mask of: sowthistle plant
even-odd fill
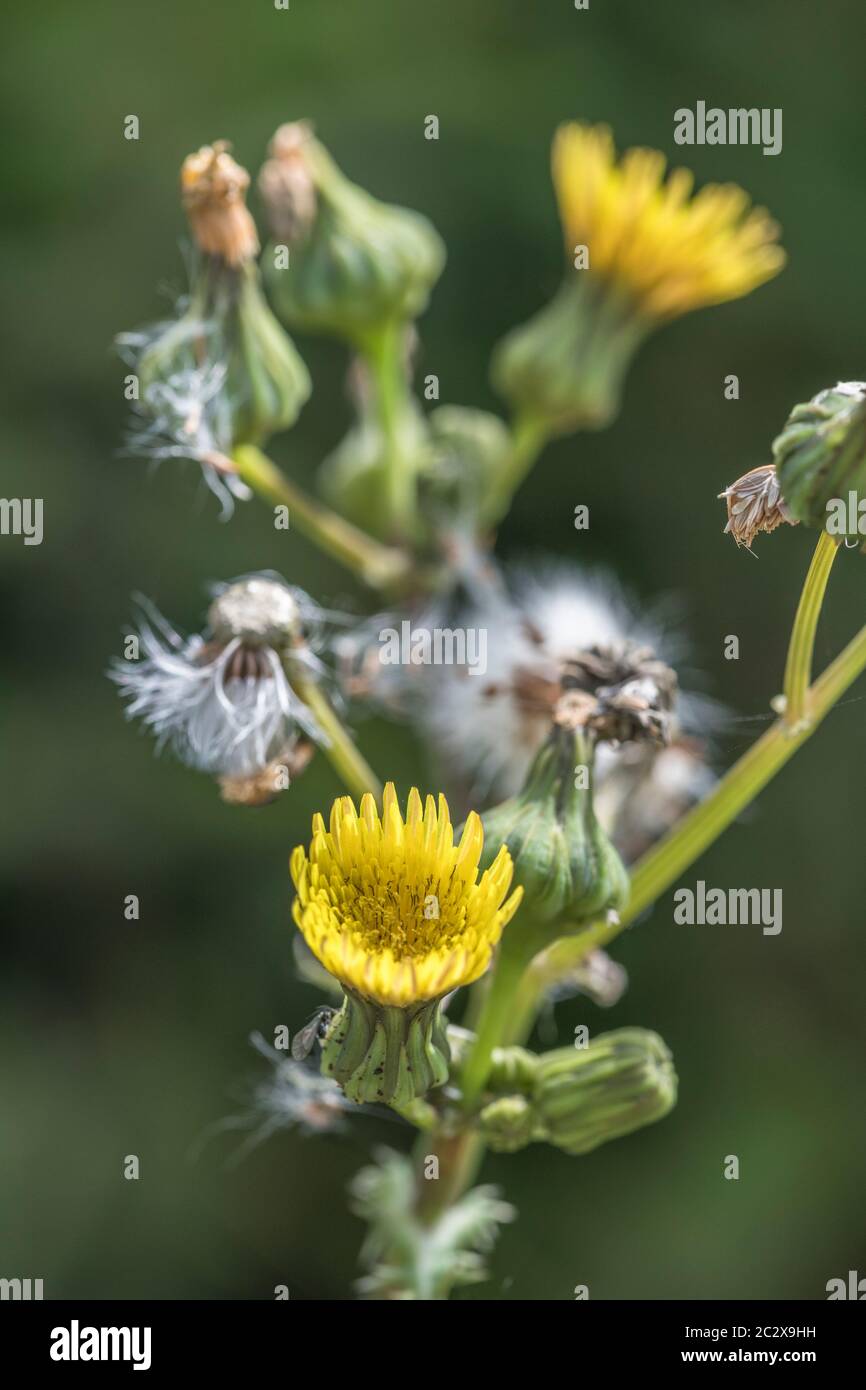
[[[191,767],[215,777],[225,800],[244,806],[279,800],[314,755],[328,758],[345,789],[290,858],[301,975],[330,1000],[299,1025],[290,1057],[261,1045],[274,1074],[257,1092],[261,1133],[296,1124],[307,1136],[343,1129],[362,1107],[384,1107],[418,1138],[411,1154],[383,1150],[354,1180],[351,1202],[369,1226],[361,1291],[366,1297],[439,1299],[486,1276],[484,1257],[513,1210],[493,1189],[472,1186],[486,1147],[509,1153],[538,1142],[577,1156],[663,1118],[677,1101],[674,1065],[662,1038],[640,1027],[598,1034],[584,1045],[537,1053],[527,1047],[539,1011],[576,992],[606,1007],[622,995],[627,979],[605,950],[719,836],[812,732],[866,665],[866,626],[816,681],[811,677],[814,638],[828,577],[840,544],[860,543],[859,510],[847,506],[866,481],[866,385],[846,382],[794,409],[767,462],[726,488],[727,530],[741,547],[785,522],[821,532],[794,620],[776,723],[720,778],[711,770],[712,703],[681,689],[674,668],[683,650],[604,578],[541,562],[514,575],[495,559],[495,530],[549,438],[608,425],[619,411],[629,364],[640,345],[669,318],[747,294],[782,270],[777,226],[734,185],[692,192],[692,176],[649,149],[617,156],[607,128],[568,124],[555,135],[552,166],[567,256],[563,283],[553,300],[494,349],[492,379],[510,409],[509,420],[453,403],[424,412],[412,389],[416,323],[444,266],[444,245],[425,216],[381,202],[347,179],[306,122],[278,128],[258,181],[271,235],[260,263],[258,231],[245,203],[250,178],[220,141],[185,160],[180,183],[194,248],[191,294],[171,321],[118,340],[140,386],[128,446],[146,457],[194,459],[225,509],[258,494],[373,593],[366,617],[331,613],[305,592],[304,575],[253,574],[216,586],[203,633],[184,639],[143,599],[137,654],[112,667],[129,711]],[[320,470],[327,504],[297,487],[264,452],[270,438],[290,428],[311,391],[309,374],[288,332],[329,334],[348,347],[355,422]],[[455,828],[447,798],[380,787],[350,727],[368,709],[412,722],[442,768],[461,823]],[[409,637],[401,659],[383,659],[384,629]],[[469,993],[460,1026],[452,1002],[460,989]]]

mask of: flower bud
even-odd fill
[[[411,320],[423,311],[431,288],[441,272],[445,256],[443,243],[427,219],[414,211],[382,203],[346,179],[306,123],[280,126],[270,145],[270,158],[263,168],[259,184],[274,238],[265,255],[265,275],[271,297],[279,316],[296,329],[333,334],[363,345],[390,323]],[[289,249],[288,265],[282,267],[275,250],[283,244]]]
[[[537,419],[550,434],[565,434],[581,429],[600,429],[612,422],[619,410],[623,383],[633,355],[653,325],[641,318],[627,299],[577,271],[577,278],[567,281],[555,297],[528,322],[512,330],[495,349],[491,365],[492,384],[516,414]]]
[[[601,1145],[663,1118],[676,1103],[677,1080],[669,1051],[659,1035],[639,1028],[626,1028],[594,1038],[585,1049],[561,1048],[539,1056],[533,1104],[537,1119],[548,1141],[568,1154],[586,1154]]]
[[[476,516],[483,509],[484,502],[495,490],[497,480],[508,459],[512,446],[510,433],[500,417],[488,412],[454,405],[443,405],[431,412],[428,418],[432,440],[431,466],[424,481],[426,492],[439,503],[444,503],[452,514],[464,511]]]
[[[773,446],[777,480],[788,509],[797,520],[818,529],[829,529],[833,535],[858,537],[859,512],[856,506],[851,516],[848,506],[849,492],[859,498],[866,497],[866,383],[843,383],[819,393],[811,401],[796,406]]]
[[[521,793],[484,814],[485,855],[492,856],[501,845],[506,845],[514,863],[514,881],[525,889],[521,916],[506,937],[506,944],[524,929],[532,933],[533,950],[540,950],[554,939],[607,912],[616,912],[627,900],[629,880],[623,863],[595,816],[593,806],[591,745],[584,735],[556,724],[534,761]]]
[[[497,1152],[515,1152],[527,1146],[535,1136],[536,1121],[532,1105],[525,1097],[518,1095],[500,1096],[480,1110],[478,1121],[483,1138],[490,1148]]]
[[[401,1109],[448,1079],[450,1053],[438,998],[402,1007],[383,1004],[365,997],[344,985],[344,1004],[332,1020],[322,1043],[321,1073],[337,1081],[349,1099],[358,1103],[381,1103]]]

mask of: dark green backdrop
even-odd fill
[[[293,0],[286,14],[265,0],[133,4],[47,1],[9,15],[3,61],[4,315],[3,495],[45,498],[45,541],[39,549],[2,537],[3,926],[0,988],[0,1275],[44,1277],[46,1296],[269,1297],[280,1282],[297,1298],[349,1298],[361,1226],[344,1212],[343,1185],[374,1144],[401,1140],[397,1126],[361,1119],[349,1144],[278,1136],[234,1169],[224,1164],[238,1141],[218,1138],[190,1157],[209,1125],[236,1110],[255,1065],[246,1035],[299,1021],[316,999],[292,978],[287,854],[338,787],[321,763],[279,805],[255,814],[221,806],[208,780],[153,756],[151,742],[127,725],[102,671],[119,646],[134,589],[148,593],[182,625],[195,625],[209,580],[272,566],[329,602],[353,601],[350,582],[294,534],[275,533],[257,502],[221,524],[192,467],[148,469],[116,454],[125,414],[112,336],[159,314],[183,283],[176,171],[187,151],[223,135],[254,170],[277,123],[309,116],[346,170],[381,196],[422,208],[446,237],[451,259],[423,324],[423,369],[439,373],[444,401],[493,405],[485,374],[491,344],[555,288],[561,253],[547,166],[550,133],[564,117],[609,120],[620,144],[649,143],[673,155],[673,110],[696,103],[784,108],[784,150],[774,159],[753,148],[687,150],[700,179],[737,179],[782,221],[791,264],[780,279],[739,303],[686,317],[653,340],[631,374],[623,416],[608,432],[558,443],[536,468],[500,538],[503,555],[548,548],[579,562],[605,562],[646,598],[678,593],[706,686],[738,715],[719,752],[726,764],[761,730],[780,682],[787,632],[812,542],[789,529],[759,543],[757,562],[722,538],[721,486],[762,461],[791,404],[828,384],[864,375],[863,8],[854,4],[596,1],[582,14],[567,0]],[[633,985],[610,1016],[571,1007],[558,1016],[562,1041],[577,1022],[655,1027],[673,1047],[682,1083],[679,1106],[664,1124],[577,1161],[539,1147],[487,1166],[522,1210],[497,1247],[489,1291],[506,1298],[569,1299],[580,1282],[596,1297],[823,1297],[827,1279],[866,1265],[862,1192],[866,1146],[863,906],[866,716],[862,684],[693,875],[714,884],[784,888],[784,932],[773,940],[752,929],[674,927],[670,898],[617,945]],[[335,443],[346,421],[338,348],[304,341],[316,394],[277,456],[301,479]],[[817,645],[823,663],[866,616],[866,560],[850,551],[838,563]],[[407,732],[366,725],[364,747],[383,773],[436,786]],[[591,532],[572,530],[576,503],[590,504]],[[125,894],[141,895],[141,922],[123,920]],[[740,635],[740,662],[723,660],[723,636]],[[139,1154],[141,1180],[123,1181],[122,1158]],[[122,120],[139,114],[141,141],[124,141]],[[426,114],[440,116],[440,142],[422,139]],[[723,400],[722,379],[736,372],[741,400]],[[740,1156],[740,1181],[722,1179],[728,1153]]]

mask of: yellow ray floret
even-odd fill
[[[552,171],[569,258],[578,244],[589,248],[589,272],[611,278],[629,292],[646,315],[659,319],[671,318],[693,309],[740,297],[776,275],[785,264],[785,253],[777,244],[779,228],[764,209],[749,209],[749,196],[736,185],[708,185],[692,198],[693,175],[685,169],[673,170],[665,180],[665,158],[660,152],[638,148],[627,151],[618,162],[609,128],[572,123],[558,129],[552,148]]]
[[[291,855],[291,874],[297,891],[293,917],[314,954],[329,972],[350,988],[379,1003],[401,1007],[437,997],[477,979],[487,969],[494,946],[519,905],[523,890],[518,889],[506,900],[514,866],[504,845],[489,868],[477,878],[484,833],[479,816],[472,812],[456,845],[446,798],[428,796],[424,805],[416,788],[409,795],[404,821],[392,783],[384,789],[381,818],[372,795],[363,796],[359,813],[349,797],[334,801],[328,829],[320,815],[314,815],[309,855],[301,845]]]

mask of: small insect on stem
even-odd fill
[[[317,1042],[322,1042],[328,1026],[336,1011],[331,1006],[320,1006],[315,1011],[306,1025],[294,1036],[291,1046],[291,1057],[298,1062],[303,1061],[309,1056]]]

